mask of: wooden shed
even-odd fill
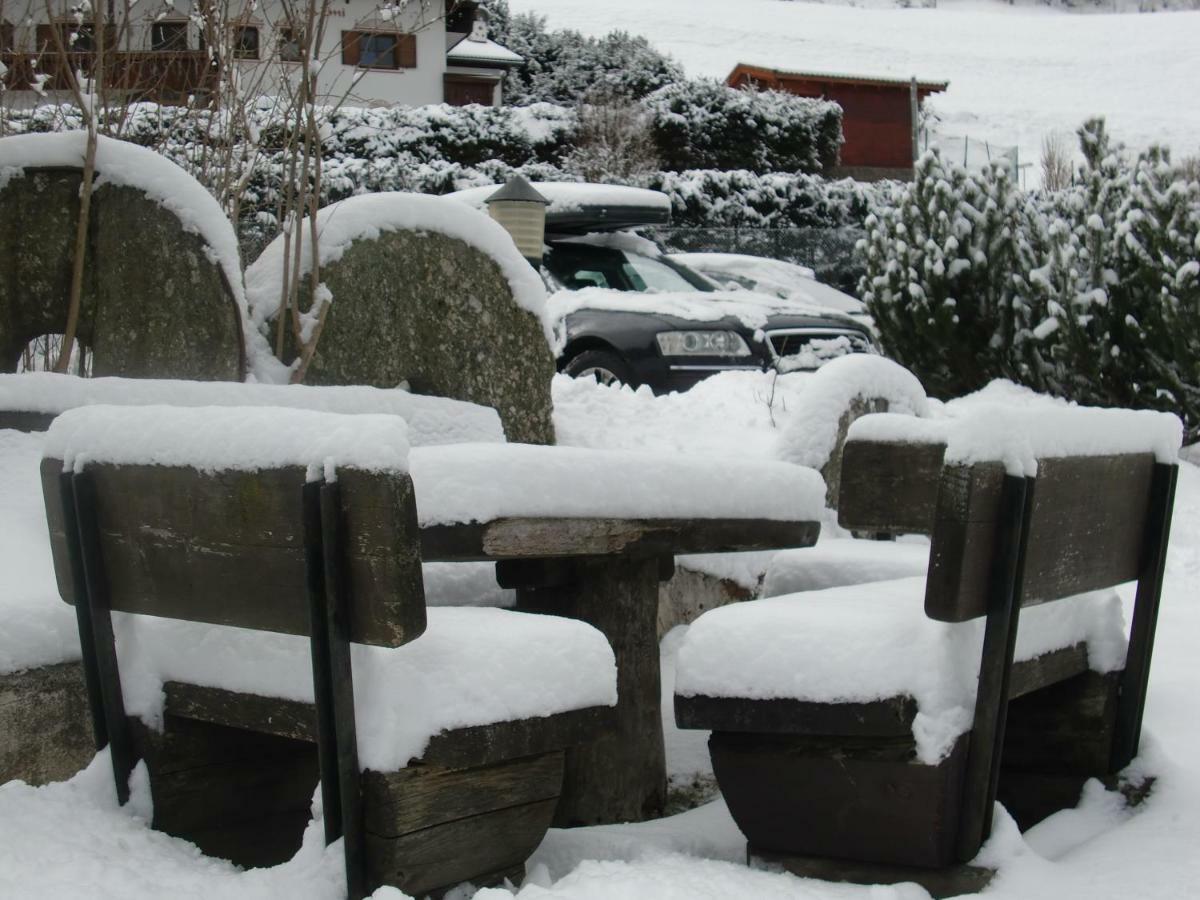
[[[822,73],[789,71],[739,63],[726,79],[729,86],[785,91],[799,96],[832,100],[842,105],[844,142],[838,173],[866,180],[882,178],[911,178],[913,163],[913,128],[910,96],[912,84],[910,80]],[[918,81],[916,85],[918,106],[931,93],[944,91],[950,82]]]

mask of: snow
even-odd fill
[[[926,539],[906,539],[894,541],[877,541],[848,538],[827,538],[823,535],[813,547],[782,550],[773,555],[765,571],[761,596],[766,597],[923,575],[928,569],[929,543]]]
[[[564,290],[551,295],[546,305],[546,320],[557,323],[579,310],[597,310],[651,314],[698,322],[714,322],[726,318],[736,319],[749,329],[764,329],[772,315],[812,316],[818,312],[811,307],[768,295],[746,291],[682,292],[651,292],[623,291],[594,287],[575,290]],[[857,327],[848,322],[846,327]]]
[[[781,462],[723,457],[677,456],[673,454],[529,445],[462,444],[433,448],[416,448],[411,455],[412,475],[416,491],[419,523],[423,526],[488,521],[510,517],[598,518],[683,518],[687,519],[744,518],[792,521],[818,518],[824,506],[825,483],[817,472]]]
[[[894,443],[945,443],[944,462],[965,465],[991,461],[1003,462],[1009,474],[1036,476],[1038,458],[1136,453],[1153,453],[1160,462],[1176,462],[1182,439],[1182,424],[1175,415],[1141,410],[1109,409],[1040,403],[1018,408],[1009,404],[978,401],[946,406],[946,419],[922,419],[888,413],[864,416],[850,425],[849,438]]]
[[[72,609],[60,600],[54,573],[39,474],[44,436],[0,429],[0,547],[0,671],[0,675],[77,658],[79,654],[75,617]]]
[[[598,630],[577,620],[494,609],[429,608],[427,629],[419,638],[400,648],[351,645],[360,764],[367,769],[392,772],[421,755],[432,736],[445,730],[548,715],[593,706],[610,706],[616,702],[615,664],[611,648]],[[117,613],[114,618],[126,711],[156,726],[161,722],[164,682],[172,680],[308,703],[313,702],[310,648],[308,638]]]
[[[482,61],[521,64],[525,59],[519,55],[489,39],[481,40],[474,40],[468,37],[461,40],[448,50],[446,54],[446,60],[449,65],[468,65],[472,62]]]
[[[1017,145],[1021,163],[1034,163],[1027,176],[1031,186],[1037,183],[1042,138],[1055,131],[1070,135],[1091,115],[1104,115],[1115,138],[1136,147],[1165,142],[1182,156],[1200,147],[1200,121],[1193,103],[1169,87],[1200,84],[1200,12],[1082,15],[1058,9],[974,0],[939,0],[936,8],[892,9],[772,0],[744,0],[734,8],[722,0],[614,0],[600,5],[588,0],[511,0],[512,12],[545,15],[550,28],[570,28],[597,37],[617,27],[642,36],[683,64],[689,75],[724,79],[739,61],[783,69],[818,70],[909,79],[912,75],[951,82],[946,92],[930,96],[925,105],[940,117],[939,132],[1002,146]]]
[[[820,310],[860,316],[864,314],[864,306],[858,299],[817,281],[812,269],[789,262],[741,254],[696,252],[668,254],[667,258],[694,270],[730,288],[742,287],[760,293],[771,295]]]
[[[563,182],[539,182],[532,182],[533,187],[548,201],[547,212],[552,213],[578,211],[585,207],[626,206],[665,210],[670,211],[671,203],[669,196],[658,191],[618,185]],[[502,184],[493,184],[458,191],[445,195],[449,198],[481,209],[486,207],[486,199],[501,188]]]
[[[356,196],[330,204],[317,212],[320,260],[322,267],[337,261],[354,240],[376,240],[382,232],[403,230],[436,233],[465,242],[494,260],[508,282],[518,305],[535,315],[542,315],[545,298],[545,288],[538,275],[521,256],[508,232],[488,216],[441,197],[399,192],[382,192]],[[246,294],[253,322],[263,328],[279,307],[284,258],[285,236],[281,234],[267,246],[258,258],[246,271]],[[301,276],[312,271],[311,229],[307,220],[298,227],[302,237]],[[548,332],[547,337],[552,343],[553,335]]]
[[[220,205],[202,184],[174,163],[151,149],[98,135],[95,162],[97,176],[93,186],[97,190],[105,184],[134,187],[177,217],[185,231],[199,235],[206,244],[210,258],[223,271],[242,319],[250,373],[262,380],[278,380],[282,366],[274,358],[264,340],[250,327],[237,236]],[[36,133],[0,138],[0,173],[5,181],[21,170],[52,167],[83,168],[88,135],[83,130],[57,133]]]
[[[492,408],[453,399],[411,394],[401,389],[383,389],[365,386],[318,386],[203,382],[165,379],[87,378],[43,372],[0,374],[0,410],[57,414],[83,405],[106,404],[129,406],[166,404],[182,407],[206,406],[283,407],[344,414],[389,414],[403,417],[409,424],[409,439],[414,446],[464,442],[505,441],[499,416]]]
[[[828,461],[836,446],[841,418],[856,400],[885,400],[890,413],[900,419],[928,416],[928,406],[924,390],[916,376],[900,365],[883,357],[866,354],[849,354],[829,361],[812,374],[789,425],[783,432],[780,443],[780,458],[800,465],[820,468]]]
[[[983,638],[984,618],[954,624],[931,620],[924,613],[925,585],[924,576],[782,596],[710,610],[692,624],[679,651],[676,684],[677,694],[760,699],[791,698],[817,702],[864,702],[899,696],[913,696],[919,708],[912,728],[919,760],[933,765],[948,753],[957,737],[970,729]],[[1115,592],[1105,590],[1022,609],[1015,660],[1026,660],[1053,650],[1086,641],[1090,667],[1099,672],[1113,671],[1124,663],[1125,641],[1121,600]]]
[[[407,473],[409,447],[405,420],[393,415],[347,415],[271,407],[238,407],[108,406],[98,405],[68,410],[54,420],[45,437],[44,456],[63,461],[64,468],[81,471],[91,463],[193,467],[200,471],[255,471],[291,466],[306,466],[309,478],[334,478],[339,467],[376,472]]]

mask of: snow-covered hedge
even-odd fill
[[[749,169],[755,172],[820,172],[837,164],[842,140],[842,107],[831,101],[804,98],[783,92],[734,89],[716,81],[699,79],[675,82],[664,87],[644,99],[663,169],[673,171],[692,169]]]
[[[933,395],[967,394],[999,376],[1087,404],[1161,409],[1182,415],[1192,442],[1200,435],[1200,181],[1170,161],[1168,151],[1155,147],[1133,158],[1110,144],[1101,120],[1093,120],[1079,130],[1084,161],[1069,189],[1042,196],[1020,194],[1003,168],[972,175],[930,153],[919,162],[915,181],[867,220],[867,237],[859,244],[868,270],[860,288],[889,354],[917,373]]]

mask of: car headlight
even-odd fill
[[[731,331],[709,330],[707,331],[674,331],[657,333],[656,338],[661,354],[669,357],[688,356],[710,356],[743,357],[751,355],[745,340],[738,333]]]

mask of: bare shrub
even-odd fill
[[[1072,150],[1070,138],[1062,132],[1054,131],[1044,136],[1042,143],[1041,168],[1043,189],[1049,191],[1057,191],[1068,187],[1072,181]]]
[[[638,104],[622,95],[598,91],[588,96],[578,107],[578,127],[576,147],[564,162],[567,169],[593,182],[633,182],[658,169],[659,161],[647,116]]]

